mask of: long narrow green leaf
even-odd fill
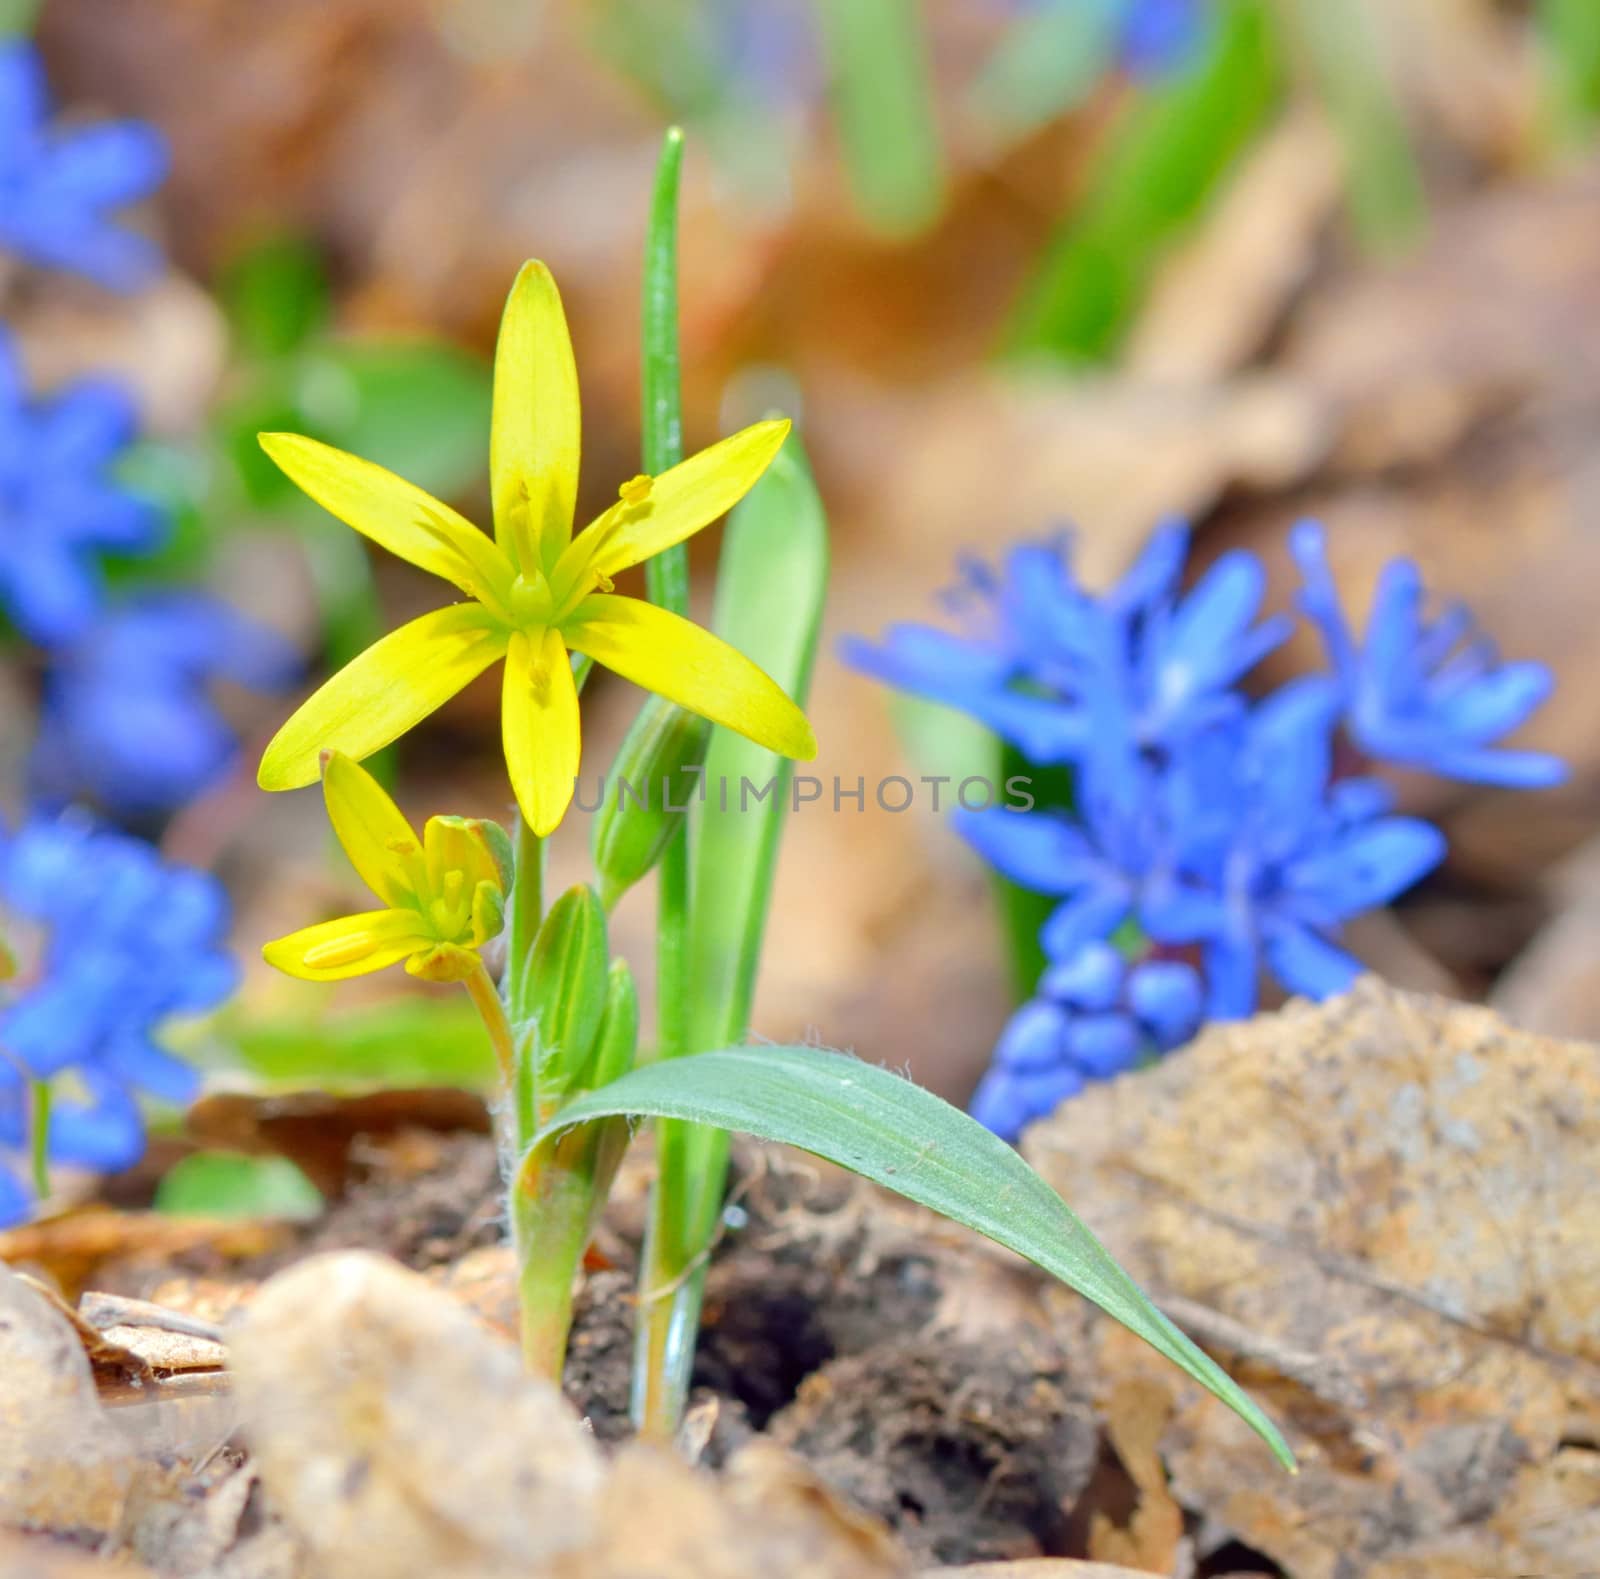
[[[1367,0],[1332,7],[1323,0],[1287,0],[1274,13],[1309,66],[1322,101],[1343,145],[1349,206],[1361,241],[1376,254],[1393,254],[1419,240],[1426,226],[1426,196],[1405,118],[1393,88]]]
[[[547,1131],[552,1134],[587,1120],[627,1115],[687,1120],[794,1146],[841,1165],[1010,1248],[1086,1296],[1236,1411],[1265,1440],[1282,1463],[1293,1468],[1294,1458],[1273,1423],[1230,1377],[1162,1314],[1074,1213],[1017,1153],[967,1115],[904,1078],[844,1055],[805,1047],[735,1047],[641,1068],[563,1108]]]
[[[1064,219],[1009,326],[1008,349],[1019,354],[1047,353],[1075,363],[1106,361],[1116,351],[1162,255],[1203,209],[1249,141],[1265,125],[1281,94],[1281,62],[1264,0],[1219,0],[1206,54],[1192,69],[1144,91],[1115,126],[1084,201]]]
[[[831,102],[853,192],[866,220],[882,233],[892,236],[912,235],[934,222],[944,201],[944,178],[927,47],[918,0],[816,0],[818,24],[831,80]]]
[[[790,763],[727,729],[715,730],[705,767],[706,799],[691,814],[693,921],[691,948],[692,1046],[705,1048],[741,1040],[747,1031],[785,808],[790,796]],[[716,632],[766,671],[800,706],[805,706],[816,654],[829,568],[827,520],[799,437],[791,435],[757,486],[733,512],[722,545],[713,622]],[[770,784],[776,787],[758,803],[753,796]]]

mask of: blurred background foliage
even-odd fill
[[[133,115],[165,134],[172,172],[130,222],[162,243],[166,270],[123,298],[0,261],[0,304],[37,388],[108,370],[135,392],[144,431],[120,471],[176,522],[161,555],[114,568],[116,584],[201,583],[295,647],[312,678],[426,604],[426,585],[305,503],[255,447],[260,428],[298,429],[381,462],[484,519],[489,349],[507,283],[524,256],[545,257],[563,285],[585,384],[585,501],[598,506],[637,465],[637,273],[650,170],[663,123],[688,128],[682,263],[687,434],[694,445],[778,405],[800,418],[835,528],[833,594],[812,704],[825,783],[970,760],[976,743],[934,712],[891,725],[889,700],[833,660],[833,636],[924,613],[955,558],[1070,522],[1093,575],[1113,574],[1161,517],[1193,518],[1202,557],[1244,542],[1281,568],[1283,526],[1308,509],[1329,520],[1335,566],[1359,594],[1389,554],[1409,551],[1516,653],[1582,676],[1594,652],[1596,372],[1600,191],[1590,149],[1600,102],[1600,9],[1589,0],[359,0],[48,0],[41,10],[9,0],[0,27],[32,27],[67,119]],[[962,1097],[982,1067],[1013,995],[983,876],[927,810],[890,814],[824,801],[793,818],[756,1023],[776,1038],[817,1031]],[[169,857],[216,868],[234,892],[246,992],[206,1035],[215,1068],[284,1085],[477,1082],[487,1067],[457,1006],[359,985],[317,1001],[253,967],[260,940],[341,908],[348,876],[330,860],[315,796],[260,797],[253,757],[288,703],[223,682],[219,702],[244,744],[223,775],[151,826]],[[1581,685],[1565,685],[1532,743],[1568,754],[1576,773],[1533,817],[1477,790],[1425,808],[1451,831],[1452,865],[1360,944],[1392,979],[1475,995],[1530,991],[1527,961],[1565,914],[1558,874],[1595,832],[1599,741]],[[505,815],[490,690],[475,686],[387,764],[408,811]],[[0,800],[21,810],[38,665],[15,644],[0,715]],[[1600,984],[1547,969],[1548,1028],[1600,1031]],[[619,681],[593,686],[590,763],[605,761],[634,704]],[[623,905],[619,941],[640,959],[654,910],[647,896]],[[588,833],[578,817],[555,862],[577,871]],[[696,597],[708,597],[712,544],[696,545]]]

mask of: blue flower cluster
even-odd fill
[[[0,1008],[0,1145],[20,1151],[29,1141],[34,1081],[76,1088],[70,1097],[55,1096],[50,1109],[49,1152],[53,1160],[97,1170],[122,1169],[137,1160],[145,1143],[138,1093],[181,1104],[192,1098],[197,1083],[194,1071],[161,1048],[156,1035],[170,1017],[209,1010],[230,995],[237,984],[238,967],[224,947],[230,911],[221,885],[206,874],[164,863],[149,844],[71,817],[34,819],[0,841],[0,901],[14,948],[18,923],[38,935],[32,969]],[[14,1222],[29,1209],[29,1195],[16,1169],[0,1165],[0,1222]]]
[[[881,643],[847,642],[845,660],[889,684],[971,713],[1037,764],[1068,764],[1075,790],[1071,810],[959,812],[959,831],[1001,874],[1027,889],[1060,898],[1039,939],[1051,966],[1000,1042],[974,1110],[1006,1137],[1090,1080],[1107,1078],[1186,1041],[1204,1019],[1235,1019],[1253,1012],[1263,967],[1287,990],[1320,999],[1347,987],[1359,966],[1336,942],[1343,924],[1405,891],[1443,859],[1445,838],[1428,822],[1394,813],[1390,787],[1365,772],[1340,772],[1346,758],[1396,763],[1476,783],[1533,788],[1556,784],[1566,771],[1558,757],[1497,747],[1548,694],[1549,673],[1538,663],[1501,664],[1459,608],[1425,623],[1420,573],[1406,560],[1388,566],[1362,638],[1352,634],[1329,572],[1321,527],[1302,522],[1291,541],[1304,581],[1299,605],[1325,639],[1332,672],[1301,678],[1252,703],[1238,685],[1294,628],[1289,615],[1260,617],[1267,579],[1258,559],[1240,550],[1220,557],[1185,593],[1186,528],[1161,527],[1126,576],[1100,595],[1079,584],[1065,540],[1014,548],[999,569],[969,564],[953,604],[967,619],[962,635],[913,624],[891,628]]]
[[[133,289],[151,276],[160,264],[157,249],[146,239],[115,224],[111,212],[142,200],[159,188],[168,170],[166,143],[154,129],[135,120],[70,127],[52,125],[52,105],[42,63],[32,44],[16,39],[0,42],[0,248],[36,265],[76,272],[110,289]]]
[[[237,968],[223,949],[228,907],[220,886],[204,874],[164,864],[150,844],[62,810],[80,802],[126,822],[155,824],[214,784],[229,769],[239,745],[213,694],[217,681],[274,690],[291,683],[299,664],[285,643],[206,595],[152,586],[171,524],[165,511],[124,482],[121,471],[138,426],[133,401],[120,384],[90,376],[43,396],[29,395],[15,341],[0,322],[0,618],[42,658],[42,705],[26,786],[36,809],[16,834],[0,833],[0,941],[28,967],[0,985],[0,1147],[16,1151],[33,1144],[41,1084],[50,1088],[47,1151],[51,1160],[97,1169],[127,1167],[144,1149],[139,1092],[182,1103],[193,1094],[195,1074],[159,1046],[155,1036],[168,1017],[210,1009],[234,990]],[[114,223],[113,212],[152,193],[167,171],[166,147],[155,130],[134,122],[57,127],[38,54],[25,40],[0,41],[0,251],[32,265],[69,270],[112,289],[132,289],[156,271],[160,255],[148,241]],[[19,1171],[0,1164],[0,1222],[27,1212],[30,1196]],[[116,583],[142,575],[142,590],[117,596]]]

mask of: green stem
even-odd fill
[[[687,1388],[687,1366],[681,1352],[693,1353],[695,1331],[672,1330],[673,1304],[662,1292],[678,1283],[691,1245],[685,1207],[695,1188],[690,1165],[692,1127],[665,1121],[657,1126],[658,1166],[641,1266],[640,1305],[634,1357],[634,1410],[636,1422],[649,1435],[671,1436]],[[646,243],[643,296],[642,441],[644,470],[654,475],[676,464],[683,456],[677,265],[677,220],[683,144],[681,131],[673,127],[663,140]],[[689,840],[685,832],[668,847],[658,869],[657,988],[657,1057],[672,1058],[689,1053],[689,941],[690,937]],[[678,544],[647,563],[649,597],[662,607],[684,615],[689,605],[687,548]]]
[[[33,1102],[31,1142],[32,1177],[35,1193],[42,1201],[50,1192],[48,1143],[52,1102],[52,1089],[49,1081],[36,1079],[32,1083]]]

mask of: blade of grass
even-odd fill
[[[1283,73],[1263,0],[1222,0],[1205,54],[1191,69],[1131,99],[1112,133],[1087,194],[1063,224],[1014,314],[1006,349],[1017,355],[1049,354],[1074,363],[1104,362],[1115,353],[1163,253],[1204,208],[1241,151],[1266,122],[1280,98]]]
[[[1415,245],[1426,227],[1426,198],[1406,123],[1393,89],[1366,0],[1335,7],[1322,0],[1289,0],[1275,12],[1307,66],[1343,145],[1349,206],[1362,245],[1378,255],[1391,255]]]
[[[917,0],[816,0],[819,29],[829,71],[832,109],[854,197],[867,222],[886,236],[910,236],[932,223],[942,207],[945,181],[937,130],[927,50]]]

